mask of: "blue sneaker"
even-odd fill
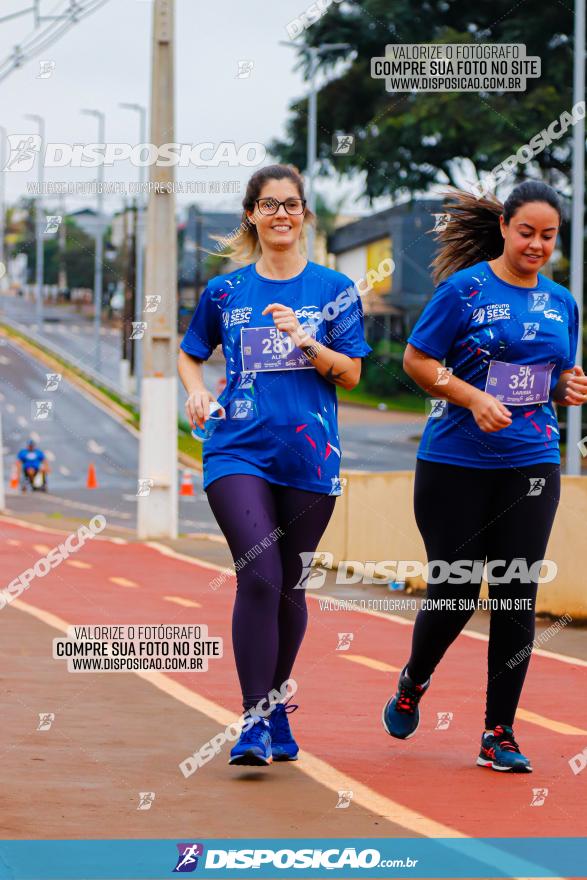
[[[299,708],[297,704],[285,704],[277,703],[269,717],[271,740],[272,756],[275,761],[294,761],[298,759],[299,748],[295,740],[292,735],[287,715]]]
[[[388,701],[383,710],[382,717],[383,726],[388,733],[395,738],[404,739],[410,738],[416,731],[419,724],[419,701],[430,685],[430,678],[423,684],[415,684],[407,674],[407,665],[400,674],[397,691],[394,697]]]
[[[243,729],[239,739],[231,750],[229,764],[259,766],[269,765],[272,761],[270,727],[266,719],[253,715],[253,724],[247,729]]]
[[[533,769],[529,758],[521,754],[519,747],[514,737],[512,727],[505,725],[497,725],[492,733],[483,733],[481,741],[481,750],[476,762],[478,766],[490,767],[494,770],[504,772],[508,771],[521,773],[532,772]]]

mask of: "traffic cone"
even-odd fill
[[[96,476],[95,467],[93,463],[90,463],[88,469],[86,488],[89,489],[93,489],[98,488],[98,484]]]
[[[189,470],[184,470],[183,473],[180,489],[180,496],[193,496],[195,495],[192,477]]]
[[[13,464],[12,471],[10,481],[10,489],[18,489],[18,483],[19,485],[18,476],[18,469],[16,464]]]

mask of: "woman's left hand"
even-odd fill
[[[564,393],[563,397],[565,405],[581,405],[587,403],[587,378],[581,366],[575,365],[571,371],[566,372],[561,376],[565,381]]]
[[[262,311],[262,315],[271,314],[275,325],[278,330],[288,334],[296,345],[306,335],[297,317],[292,309],[279,303],[271,303]]]

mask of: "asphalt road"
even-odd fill
[[[414,439],[421,433],[424,417],[344,406],[340,406],[340,430],[343,453],[343,467],[362,470],[386,471],[411,469],[415,467],[417,443]],[[43,335],[58,345],[80,364],[94,365],[93,324],[68,305],[51,306],[46,305]],[[112,382],[119,385],[120,377],[121,329],[103,326],[101,337],[101,372]],[[33,318],[33,303],[23,298],[5,295],[0,297],[0,312],[26,327],[31,325]],[[215,354],[212,360],[205,365],[205,379],[210,390],[216,392],[219,379],[224,376],[224,362],[221,355]],[[186,393],[178,381],[178,411],[183,415]]]
[[[57,516],[63,513],[89,518],[95,513],[102,512],[112,524],[132,529],[135,525],[138,458],[138,438],[107,411],[83,395],[75,386],[64,380],[56,392],[45,392],[45,367],[9,340],[0,337],[0,363],[2,370],[0,401],[2,412],[6,485],[18,450],[24,446],[28,437],[33,437],[46,454],[50,464],[49,489],[47,493],[8,494],[7,507],[16,512],[37,510]],[[197,472],[194,476],[195,497],[180,498],[179,527],[181,532],[219,531],[201,489],[201,477]],[[46,399],[50,393],[55,396],[52,418],[41,420],[33,418],[33,400]],[[86,489],[86,480],[90,463],[94,463],[99,488]]]

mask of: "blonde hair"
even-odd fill
[[[212,236],[210,237],[223,247],[216,252],[206,251],[216,256],[230,259],[237,263],[246,264],[254,261],[261,254],[261,250],[256,225],[249,220],[247,211],[253,212],[256,207],[256,201],[265,184],[270,180],[290,179],[297,188],[300,198],[304,199],[304,186],[302,177],[297,169],[293,165],[275,164],[260,169],[252,175],[248,182],[246,192],[242,202],[243,210],[240,226],[232,233],[226,236]],[[307,206],[304,215],[303,239],[305,242],[305,229],[307,223],[315,224],[316,218],[314,214]]]

